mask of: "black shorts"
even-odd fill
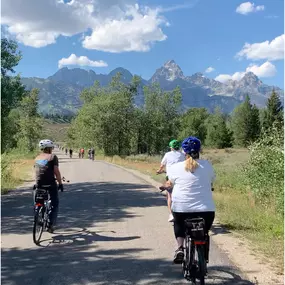
[[[175,237],[183,237],[184,239],[185,235],[186,229],[184,221],[187,219],[197,218],[200,217],[204,219],[205,221],[205,228],[207,233],[210,229],[213,223],[215,216],[215,212],[197,212],[185,213],[173,212],[174,220],[174,227]]]

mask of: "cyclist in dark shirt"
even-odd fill
[[[51,234],[54,230],[54,226],[56,223],[58,208],[59,201],[58,196],[58,189],[63,190],[61,175],[59,168],[58,157],[52,153],[54,146],[53,142],[49,140],[42,140],[39,142],[39,146],[42,152],[36,157],[35,161],[36,183],[36,189],[46,189],[49,191],[51,202],[51,211],[49,217],[50,222],[49,223],[49,231]],[[59,185],[57,186],[56,179]]]
[[[95,149],[93,148],[91,148],[91,159],[94,160],[95,153]]]

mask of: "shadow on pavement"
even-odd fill
[[[2,248],[2,285],[61,285],[98,284],[102,285],[117,284],[146,284],[150,285],[159,284],[180,284],[187,283],[182,277],[181,266],[173,266],[171,259],[157,259],[148,248],[128,248],[120,249],[120,243],[140,239],[140,236],[129,236],[117,237],[115,231],[106,232],[102,231],[91,231],[87,229],[99,222],[118,221],[135,217],[135,213],[130,213],[129,208],[154,207],[166,207],[165,198],[156,192],[145,191],[152,186],[141,184],[116,183],[107,182],[79,183],[69,184],[65,192],[60,193],[60,215],[58,220],[59,228],[51,238],[43,240],[41,246],[30,248]],[[31,234],[33,217],[32,191],[22,192],[18,192],[2,197],[2,234]],[[209,271],[210,279],[207,284],[229,284],[246,285],[253,284],[234,275],[230,268],[223,267],[219,268],[211,267]],[[115,243],[117,249],[107,250],[98,249],[100,242],[110,242]],[[220,271],[226,273],[221,275]]]
[[[237,274],[234,271],[232,267],[220,266],[209,266],[208,268],[208,272],[209,278],[213,280],[212,282],[210,279],[209,283],[207,280],[206,283],[208,285],[217,284],[221,284],[225,285],[229,284],[246,285],[255,285],[252,282],[245,280]]]
[[[25,285],[41,284],[46,285],[58,284],[63,285],[96,284],[104,285],[115,284],[146,284],[150,285],[155,284],[186,284],[187,282],[183,279],[181,271],[181,266],[174,266],[170,260],[156,259],[155,257],[148,259],[142,258],[149,249],[145,248],[139,249],[135,248],[111,250],[105,250],[87,251],[89,246],[82,244],[76,244],[71,247],[68,243],[45,248],[41,250],[35,249],[21,249],[13,248],[9,250],[2,250],[2,284]],[[230,268],[224,267],[209,267],[209,276],[206,284],[214,284],[227,285],[231,284],[242,285],[249,285],[253,284],[232,273]],[[137,258],[132,255],[137,255]]]
[[[161,196],[154,192],[146,191],[140,191],[152,187],[144,184],[138,184],[102,182],[93,182],[91,183],[69,183],[64,192],[59,192],[59,215],[58,222],[61,228],[77,227],[82,228],[87,228],[91,225],[97,222],[101,222],[105,220],[114,221],[136,216],[127,212],[127,208],[144,207],[150,207],[165,206],[165,201]],[[1,204],[2,224],[2,234],[10,233],[21,234],[30,233],[32,229],[33,215],[33,205],[32,190],[28,189],[23,189],[26,193],[17,192],[6,196],[2,196]]]

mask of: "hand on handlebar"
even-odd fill
[[[60,191],[63,192],[63,184],[59,184],[58,186],[58,190],[62,190]]]

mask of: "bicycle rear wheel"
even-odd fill
[[[198,277],[197,275],[199,282],[200,280],[200,285],[205,285],[206,266],[205,253],[205,247],[203,245],[199,245],[196,247],[198,258]]]
[[[190,276],[189,266],[190,262],[190,246],[189,239],[190,238],[186,237],[184,245],[184,259],[182,263],[182,271],[183,275],[186,280],[189,280]]]
[[[41,207],[37,209],[34,216],[33,231],[33,240],[36,245],[38,245],[40,241],[43,232],[44,226],[44,211],[43,207]]]

